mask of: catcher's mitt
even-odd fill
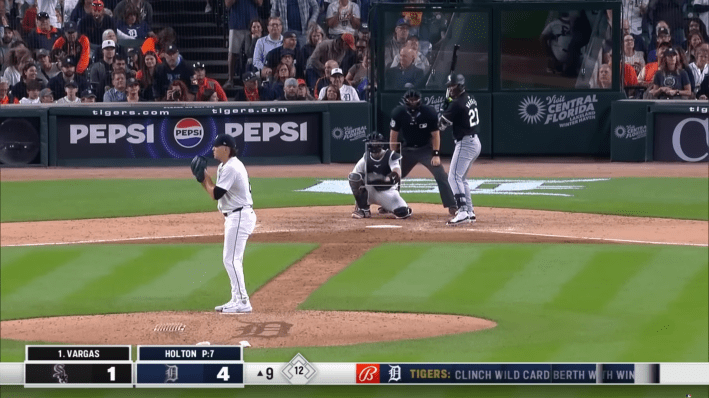
[[[190,167],[193,174],[198,182],[201,183],[204,181],[204,172],[207,166],[207,159],[203,156],[196,156],[192,159]]]

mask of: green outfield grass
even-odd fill
[[[623,362],[702,362],[707,360],[709,297],[708,253],[706,248],[642,246],[523,244],[385,244],[374,249],[322,286],[301,305],[303,309],[354,310],[462,314],[492,319],[499,327],[481,332],[418,340],[353,346],[291,349],[289,353],[302,352],[309,360],[322,361],[336,357],[347,361],[518,362],[612,361]],[[283,359],[278,350],[254,351],[255,361]]]
[[[61,315],[118,313],[147,311],[202,310],[209,309],[228,300],[230,293],[229,279],[222,264],[222,244],[172,244],[168,245],[97,245],[22,247],[5,247],[0,252],[0,314],[2,320]],[[254,293],[257,289],[317,246],[312,244],[283,244],[251,243],[246,246],[244,264],[247,291]]]
[[[542,244],[386,244],[372,250],[321,287],[302,304],[302,309],[353,310],[463,314],[496,320],[498,327],[486,331],[426,339],[337,347],[266,349],[249,350],[249,361],[287,361],[298,351],[313,361],[365,361],[544,362],[585,361],[652,362],[675,361],[698,362],[707,360],[709,281],[706,248],[659,246],[564,245]],[[163,310],[202,310],[222,301],[227,282],[220,262],[220,245],[120,245],[28,248],[5,248],[2,252],[1,304],[2,319],[60,315]],[[247,289],[253,291],[313,247],[308,245],[249,244],[246,254]],[[22,351],[14,352],[3,349],[3,360],[21,360]]]
[[[80,180],[1,182],[2,202],[0,209],[0,221],[5,222],[112,217],[215,211],[215,204],[192,179],[146,180],[117,179],[113,180]],[[638,216],[709,220],[709,178],[619,178],[606,181],[574,183],[585,187],[578,190],[554,190],[555,193],[571,193],[572,197],[492,195],[474,195],[474,204],[478,206],[521,208]],[[321,180],[313,178],[276,179],[251,178],[255,208],[263,208],[353,204],[353,197],[347,194],[296,192],[314,185]],[[412,203],[440,203],[439,194],[404,194],[405,199]]]

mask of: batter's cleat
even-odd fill
[[[461,210],[457,212],[456,216],[447,222],[447,225],[452,226],[457,226],[457,225],[470,223],[470,217],[467,211],[463,210]]]
[[[363,209],[355,208],[355,209],[352,214],[352,218],[359,219],[367,218],[371,218],[371,213],[370,209]]]
[[[451,216],[455,216],[457,212],[458,208],[456,207],[449,207],[448,209],[450,217]]]
[[[469,214],[469,219],[471,223],[475,223],[476,221],[476,216],[474,212],[470,213]]]
[[[243,314],[247,314],[252,312],[252,307],[249,301],[248,301],[244,303],[235,303],[235,305],[227,307],[222,310],[222,313]]]
[[[380,207],[378,209],[378,214],[382,215],[387,214],[391,213],[385,209],[386,208]]]

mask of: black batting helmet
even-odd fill
[[[448,78],[446,85],[450,87],[451,86],[456,85],[465,87],[465,79],[463,75],[461,74],[455,74],[453,75],[449,75]]]
[[[456,74],[452,75],[449,75],[446,85],[448,88],[448,94],[451,98],[456,99],[465,92],[465,77],[461,74]]]
[[[408,108],[412,109],[416,109],[420,106],[421,102],[422,94],[418,91],[413,89],[409,89],[403,96],[404,103]]]

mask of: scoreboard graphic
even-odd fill
[[[243,346],[209,345],[137,346],[137,360],[133,362],[131,345],[103,346],[43,346],[26,346],[24,363],[0,363],[0,385],[23,385],[27,388],[243,388],[249,385],[443,385],[451,384],[462,385],[568,385],[635,384],[702,385],[709,384],[709,363],[358,363],[324,362],[312,363],[299,353],[287,363],[266,363],[244,362]]]

